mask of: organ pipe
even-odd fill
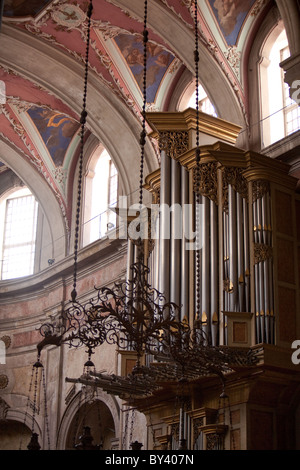
[[[258,181],[253,183],[254,187],[253,210],[254,226],[255,262],[255,290],[256,322],[256,341],[274,344],[274,326],[273,303],[273,276],[272,245],[270,195],[268,182]]]
[[[210,209],[210,204],[208,198],[202,197],[202,212],[200,221],[201,227],[200,226],[201,234],[201,243],[200,247],[202,255],[201,264],[201,317],[200,319],[203,323],[203,327],[207,335],[209,336],[209,319],[208,317],[210,313],[210,275],[209,277],[210,269],[210,252],[209,235]]]
[[[189,202],[189,176],[187,170],[181,165],[181,196],[182,216],[183,228],[182,232],[181,255],[181,269],[180,273],[181,277],[180,282],[180,293],[182,309],[181,310],[181,321],[185,317],[189,320],[189,250],[187,250],[188,236],[188,228],[191,221],[190,218],[190,213],[188,204]]]
[[[170,190],[171,200],[170,223],[171,223],[170,232],[170,301],[175,303],[176,305],[180,305],[180,283],[181,277],[180,273],[181,264],[180,253],[182,234],[182,223],[181,204],[180,206],[181,198],[180,190],[181,180],[181,175],[180,166],[176,160],[171,159],[171,179]]]
[[[170,299],[170,288],[169,284],[170,280],[170,253],[169,228],[168,211],[162,211],[160,214],[160,223],[159,246],[160,269],[159,274],[159,290],[165,297],[167,301]],[[161,181],[160,202],[162,206],[170,206],[171,199],[170,196],[170,171],[171,165],[170,158],[163,149],[161,155]]]
[[[174,155],[161,150],[159,236],[150,255],[152,285],[165,295],[166,300],[181,306],[181,320],[186,319],[191,323],[197,313],[200,326],[207,332],[209,340],[213,345],[222,344],[227,335],[226,326],[226,316],[222,318],[222,312],[251,312],[255,313],[256,342],[274,343],[274,320],[271,202],[271,197],[266,185],[259,181],[247,182],[240,167],[225,167],[214,161],[204,160],[201,164],[199,189],[194,188],[193,166],[186,166]],[[195,231],[195,225],[192,230],[188,203],[193,203],[193,224],[197,220],[196,207],[196,190],[200,191],[201,214],[199,229],[201,234],[200,265],[200,309],[195,313],[196,297],[196,252],[187,250],[189,244],[196,241],[189,236]],[[164,206],[168,207],[166,211],[160,209]],[[253,238],[249,233],[253,228]],[[250,290],[250,280],[254,285]],[[214,180],[219,182],[214,187]],[[128,258],[132,259],[132,252]],[[249,279],[252,272],[253,279]]]
[[[217,221],[218,213],[216,204],[212,201],[210,201],[210,226],[211,230],[210,237],[210,310],[211,316],[210,320],[211,334],[211,340],[213,346],[217,345],[218,339],[218,272],[218,226]]]
[[[237,311],[237,254],[236,247],[237,249],[236,214],[236,195],[234,189],[230,183],[228,186],[228,200],[229,222],[228,232],[229,238],[229,280],[231,288],[230,302],[229,306],[231,311]]]

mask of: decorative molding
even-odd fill
[[[11,345],[11,337],[7,335],[5,335],[1,337],[0,340],[4,342],[3,343],[5,344],[6,349],[8,349]]]
[[[193,171],[193,175],[194,193],[199,191],[202,196],[207,197],[211,200],[216,204],[218,204],[218,185],[217,168],[218,164],[215,162],[211,162],[209,163],[205,163],[201,165],[200,170],[200,179],[198,183],[196,180],[196,172],[194,167]]]
[[[187,131],[163,131],[159,133],[159,147],[160,151],[165,151],[169,157],[176,159],[185,152],[189,149],[189,135]]]
[[[266,180],[256,180],[258,181],[254,181],[252,185],[252,189],[253,197],[252,196],[253,203],[259,199],[260,199],[266,194],[270,193],[270,182]]]
[[[194,447],[199,436],[201,432],[201,428],[203,427],[204,423],[204,417],[202,416],[203,417],[194,418],[193,421],[193,441]]]
[[[240,78],[240,63],[241,53],[238,51],[236,46],[229,46],[225,55],[225,56],[227,60],[231,66],[235,73],[239,80]]]
[[[2,374],[0,376],[0,390],[2,390],[6,388],[9,382],[9,380],[7,376],[8,375]]]
[[[228,188],[228,185],[231,185],[235,190],[238,193],[245,199],[248,199],[248,185],[247,181],[244,177],[240,168],[232,167],[225,167],[223,172],[224,178],[224,182],[225,188]]]
[[[2,106],[0,109],[0,114],[3,114],[13,128],[15,133],[19,136],[22,142],[28,151],[29,153],[26,152],[22,149],[14,142],[11,141],[7,136],[0,132],[0,137],[5,141],[6,141],[15,148],[17,149],[18,153],[22,153],[30,162],[44,178],[49,185],[53,191],[59,203],[60,208],[64,219],[65,225],[67,232],[69,229],[69,225],[67,216],[66,212],[66,208],[61,195],[55,187],[51,180],[50,176],[45,167],[44,163],[40,157],[36,153],[32,147],[27,141],[27,134],[24,128],[21,123],[14,118],[9,111],[7,107]]]
[[[0,421],[2,421],[6,419],[7,412],[9,408],[9,406],[0,396]]]
[[[256,1],[252,8],[250,15],[254,17],[258,15],[261,11],[264,6],[266,5],[267,1],[268,0],[256,0]]]
[[[257,264],[263,261],[265,261],[273,258],[273,250],[271,246],[264,244],[258,243],[254,243],[254,254],[255,264]]]
[[[242,173],[242,169],[234,167],[223,167],[223,184],[222,203],[223,211],[227,213],[228,211],[228,185],[231,185],[237,193],[241,195],[242,198],[248,200],[248,184]]]
[[[71,7],[75,9],[75,5],[71,5],[65,0],[60,0],[58,3],[54,4],[52,9],[48,11],[46,10],[44,15],[37,21],[32,19],[24,25],[27,31],[53,45],[63,49],[78,62],[84,64],[85,60],[84,56],[69,48],[64,44],[58,41],[54,35],[42,31],[42,27],[47,27],[47,21],[60,22],[61,24],[58,23],[57,31],[63,30],[69,32],[75,30],[79,32],[83,41],[86,42],[87,25],[85,20],[86,14],[81,15],[82,21],[72,21],[72,14],[69,20],[59,20],[59,13],[68,15],[67,9]],[[128,107],[135,114],[137,114],[134,108],[134,102],[122,88],[119,79],[115,77],[114,71],[112,69],[112,62],[107,54],[103,53],[97,46],[96,40],[91,40],[91,47],[95,52],[101,63],[109,72],[112,79],[113,83],[106,80],[96,67],[89,64],[90,68],[104,84],[110,88],[112,92],[124,101]],[[102,21],[92,20],[92,28],[102,30],[110,27],[109,23],[103,23]],[[21,20],[19,24],[24,24]]]
[[[63,188],[65,187],[65,183],[67,178],[67,170],[60,166],[54,169],[53,172],[54,179],[56,180],[59,185],[63,186]]]

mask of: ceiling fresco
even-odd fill
[[[168,68],[174,59],[174,56],[160,46],[154,43],[148,43],[147,48],[147,71],[146,94],[146,101],[149,103],[154,103],[158,89]],[[141,35],[140,37],[126,34],[120,34],[114,39],[119,48],[120,52],[124,58],[137,84],[141,91],[143,90],[143,79],[144,57],[144,48]]]
[[[209,0],[209,3],[214,15],[223,35],[226,40],[227,44],[232,46],[237,44],[238,37],[240,32],[243,26],[245,20],[252,7],[256,0]]]
[[[76,154],[75,144],[80,127],[78,114],[61,100],[48,85],[36,82],[32,76],[26,76],[22,70],[2,60],[0,43],[0,82],[6,87],[6,99],[0,101],[0,138],[16,148],[22,157],[27,159],[46,179],[53,189],[65,210],[67,206],[67,188],[66,183],[72,160],[65,157],[71,151]],[[125,2],[120,0],[98,0],[93,3],[93,13],[91,23],[91,47],[89,61],[91,72],[109,91],[129,109],[136,120],[141,120],[141,111],[143,64],[143,45],[142,40],[143,20],[128,10],[133,0],[128,1],[128,9],[124,7]],[[198,4],[198,22],[201,42],[229,80],[247,118],[247,99],[242,78],[242,59],[248,35],[271,0],[200,0]],[[12,35],[12,29],[24,33],[24,38],[33,38],[83,65],[85,56],[86,20],[87,0],[74,0],[70,2],[63,0],[4,0],[3,30],[8,26]],[[174,88],[186,65],[176,52],[158,32],[149,28],[149,38],[147,54],[147,102],[150,110],[162,110],[161,90],[165,93]],[[163,9],[170,18],[175,18],[189,31],[193,30],[194,12],[192,0],[149,0]]]
[[[78,133],[79,125],[76,121],[61,113],[55,112],[49,109],[45,109],[37,106],[35,107],[31,107],[27,112],[36,127],[37,132],[40,134],[44,144],[53,162],[56,167],[63,167],[64,163],[64,159],[68,148],[74,136]]]

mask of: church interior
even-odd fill
[[[0,450],[215,451],[300,450],[300,0],[52,0],[2,0],[0,31]]]

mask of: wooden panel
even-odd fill
[[[292,236],[293,234],[292,199],[290,195],[286,193],[280,191],[276,191],[275,207],[276,217],[276,228],[278,232],[288,235]]]
[[[256,410],[251,410],[250,415],[250,427],[251,431],[250,442],[250,450],[274,450],[273,439],[273,431],[274,433],[273,424],[273,414],[269,412],[260,411]]]
[[[297,251],[298,257],[298,285],[300,289],[300,248],[299,246]]]
[[[290,289],[283,287],[278,287],[278,297],[279,319],[279,339],[282,341],[292,342],[295,338],[296,326],[296,290]]]
[[[294,250],[294,246],[293,242],[283,239],[278,238],[277,241],[278,265],[278,280],[281,281],[293,284],[295,284],[295,267]]]
[[[236,430],[232,430],[230,434],[230,450],[240,450],[241,448],[241,433],[240,429],[234,429]]]
[[[248,335],[247,324],[246,322],[235,322],[234,320],[233,325],[233,342],[236,343],[247,343],[248,339]]]
[[[297,235],[297,239],[300,243],[300,201],[295,201],[296,213],[296,221]]]

